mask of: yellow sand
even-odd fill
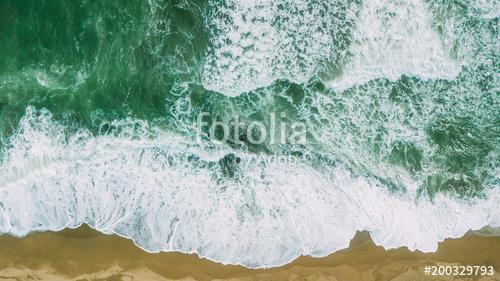
[[[120,237],[102,234],[83,226],[75,230],[66,230],[56,233],[37,233],[21,239],[8,236],[0,236],[0,280],[113,280],[138,280],[142,281],[153,280],[264,280],[274,281],[285,280],[326,280],[330,281],[343,280],[353,281],[422,280],[500,280],[500,237],[479,236],[471,232],[459,239],[449,239],[439,245],[439,250],[435,253],[411,252],[404,248],[393,250],[386,250],[374,244],[367,233],[358,233],[348,249],[337,252],[325,258],[301,257],[292,263],[282,267],[262,270],[252,270],[237,266],[223,265],[199,258],[195,255],[172,253],[149,254],[136,247],[131,241]],[[467,279],[463,277],[430,277],[423,274],[424,265],[494,265],[497,273],[493,276],[479,276]]]

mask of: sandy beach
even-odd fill
[[[84,226],[77,229],[58,232],[36,233],[24,238],[17,238],[5,235],[0,237],[0,280],[128,280],[233,280],[267,280],[271,281],[282,280],[374,281],[393,280],[500,280],[500,238],[471,232],[458,239],[448,239],[441,243],[437,252],[431,253],[411,252],[405,248],[386,250],[374,244],[367,232],[360,232],[353,239],[349,248],[332,254],[323,258],[302,257],[287,265],[277,268],[253,270],[238,266],[220,264],[192,255],[172,253],[149,254],[134,245],[132,241],[113,235],[105,235]],[[494,265],[496,273],[494,276],[455,277],[435,276],[424,276],[425,265]]]

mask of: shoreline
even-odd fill
[[[45,280],[203,280],[288,280],[295,278],[303,280],[428,280],[429,276],[424,276],[423,269],[425,265],[493,265],[496,272],[494,276],[475,276],[473,280],[500,280],[500,236],[487,235],[498,230],[470,231],[460,238],[448,239],[440,243],[437,252],[425,253],[418,251],[409,251],[406,247],[386,250],[381,246],[375,245],[368,232],[358,232],[351,241],[349,247],[321,258],[302,256],[290,263],[283,266],[265,269],[251,269],[237,265],[225,265],[201,258],[194,254],[186,254],[174,252],[150,254],[137,247],[131,240],[114,235],[105,235],[84,225],[76,229],[67,229],[57,232],[47,232],[33,233],[22,239],[7,235],[0,236],[0,279],[12,280],[30,280],[33,276]],[[443,279],[445,276],[432,276],[433,280],[462,280],[460,279]]]

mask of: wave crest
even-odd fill
[[[130,136],[130,131],[120,135],[94,136],[87,132],[67,134],[64,126],[53,121],[48,111],[37,111],[30,108],[20,124],[20,130],[13,136],[0,169],[0,232],[23,236],[33,231],[57,230],[67,227],[76,227],[84,223],[105,233],[113,233],[133,239],[139,246],[150,252],[177,251],[193,253],[216,261],[258,268],[282,265],[301,255],[322,256],[346,247],[356,230],[369,230],[376,243],[388,248],[406,246],[412,250],[433,251],[444,238],[462,236],[469,228],[478,229],[485,225],[500,226],[500,194],[497,188],[488,190],[484,199],[464,200],[437,194],[433,202],[406,194],[392,194],[369,178],[354,176],[341,166],[318,169],[302,163],[280,163],[258,160],[256,156],[220,147],[211,151],[198,148],[190,140],[174,137],[158,130],[156,137]],[[222,177],[226,168],[220,160],[229,154],[236,154],[241,160],[235,177]]]

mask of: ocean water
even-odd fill
[[[196,254],[220,262],[257,268],[283,265],[301,255],[324,256],[346,247],[356,231],[368,230],[376,243],[390,249],[405,246],[412,250],[435,251],[439,241],[485,226],[500,227],[500,175],[499,0],[352,0],[326,1],[202,0],[198,1],[134,0],[0,0],[0,234],[24,236],[37,231],[58,230],[86,223],[97,230],[130,238],[148,252],[177,251]],[[303,141],[297,142],[289,138],[293,124],[304,124]],[[230,125],[227,138],[224,130],[209,128],[222,120]],[[256,121],[266,130],[245,132]],[[243,122],[238,126],[228,121],[236,118]],[[250,141],[263,136],[263,142]]]

